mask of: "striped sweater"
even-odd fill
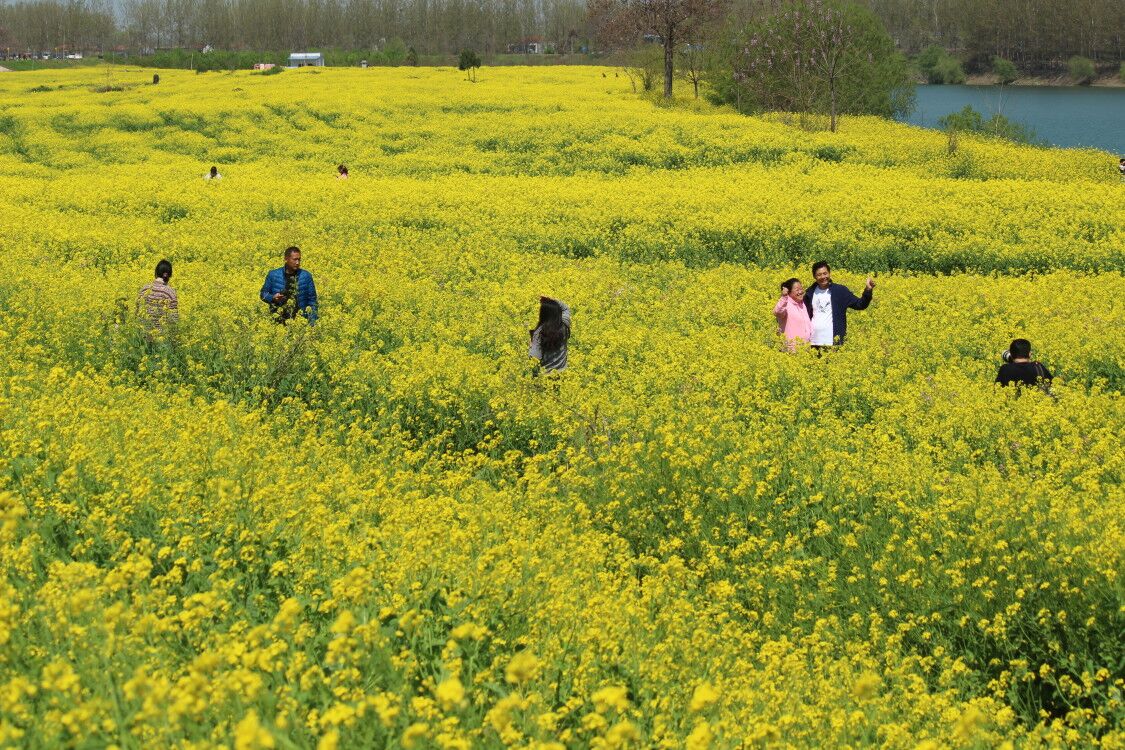
[[[175,290],[158,277],[151,283],[142,288],[138,296],[138,312],[153,326],[159,326],[166,322],[173,323],[178,322],[178,300]]]

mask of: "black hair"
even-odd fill
[[[218,171],[217,166],[212,165],[210,169],[210,174],[214,175],[218,173]]]
[[[536,327],[540,332],[540,345],[543,352],[553,352],[559,350],[566,342],[568,331],[562,319],[562,305],[556,300],[547,297],[541,298],[538,323]]]
[[[1030,358],[1031,350],[1031,345],[1028,340],[1020,338],[1012,341],[1009,347],[1010,358],[1015,359]]]
[[[172,265],[168,260],[162,259],[157,265],[155,271],[155,276],[163,279],[166,284],[168,282],[172,274]]]
[[[300,248],[296,246],[288,246],[284,252],[284,256],[287,260],[293,253],[301,253]]]
[[[829,265],[826,261],[817,261],[812,266],[812,272],[814,276],[818,270],[822,267],[826,268],[830,271],[831,269]]]
[[[793,286],[795,283],[799,283],[799,279],[795,277],[789,279],[784,282],[782,282],[781,286],[787,293],[792,291]]]
[[[341,163],[338,167],[338,172],[341,174],[348,174],[348,169],[346,165],[342,164]]]

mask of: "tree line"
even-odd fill
[[[1069,57],[1079,55],[1102,64],[1115,63],[1125,59],[1125,2],[1121,0],[1075,0],[1068,2],[1057,0],[862,0],[881,20],[898,47],[908,54],[917,54],[930,45],[938,45],[956,53],[970,73],[989,69],[994,56],[1013,61],[1020,69],[1033,74],[1058,72]]]
[[[318,48],[377,50],[392,40],[400,40],[423,54],[454,54],[469,47],[489,55],[524,48],[530,41],[557,53],[584,51],[588,37],[584,0],[125,0],[117,13],[103,0],[0,0],[0,50],[41,52],[65,49],[142,51],[175,48],[212,48],[226,50],[292,50]]]
[[[235,50],[284,50],[309,48],[378,49],[389,40],[399,39],[423,54],[455,54],[468,47],[488,55],[523,49],[534,40],[550,51],[573,52],[603,49],[606,0],[431,0],[125,0],[116,8],[107,0],[0,0],[0,51],[109,50],[122,47],[134,52],[147,49],[212,47]],[[935,43],[955,53],[970,72],[988,69],[994,56],[1010,60],[1029,74],[1057,70],[1074,54],[1105,64],[1125,58],[1125,2],[1115,0],[857,0],[878,18],[899,50],[912,55]],[[780,0],[690,0],[686,18],[712,22],[718,8],[725,24],[743,25],[777,12],[786,4]],[[647,0],[635,4],[645,12],[656,13],[669,6],[684,7],[682,0]],[[617,21],[612,37],[624,32]],[[703,26],[689,19],[688,27]]]

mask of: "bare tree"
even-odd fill
[[[688,82],[693,86],[694,98],[699,99],[699,88],[705,76],[705,64],[703,43],[688,41],[681,45],[678,51],[679,65],[679,76]]]
[[[599,38],[613,46],[632,46],[647,36],[660,41],[664,51],[664,98],[672,98],[676,45],[683,39],[689,39],[694,31],[722,17],[729,4],[729,0],[590,0],[589,12]]]

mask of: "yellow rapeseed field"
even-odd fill
[[[1109,153],[1031,148],[945,135],[867,118],[846,118],[838,134],[809,131],[779,116],[752,119],[696,102],[655,106],[609,68],[482,69],[475,85],[454,69],[302,70],[269,75],[153,71],[120,68],[5,74],[0,92],[0,747],[390,748],[1125,747],[1124,531],[1125,193]],[[771,312],[779,283],[823,257],[855,292],[874,274],[874,304],[850,315],[847,346],[823,356],[782,351]],[[318,324],[273,325],[257,295],[264,276],[295,243],[321,294]],[[557,377],[532,377],[526,342],[541,293],[564,299],[574,312],[569,369]],[[152,338],[133,315],[135,298],[160,258],[172,260],[181,320]],[[1056,377],[1054,396],[993,385],[1000,353],[1015,336],[1028,338]],[[213,163],[224,180],[200,179]]]

